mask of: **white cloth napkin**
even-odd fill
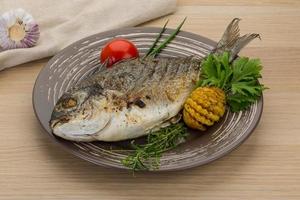
[[[134,26],[144,22],[170,13],[176,10],[176,0],[0,0],[0,14],[12,9],[22,8],[32,15],[39,25],[41,34],[37,45],[31,48],[7,50],[5,51],[0,51],[0,70],[30,61],[35,60],[54,55],[63,48],[72,43],[80,39],[90,35],[112,29],[129,26]]]

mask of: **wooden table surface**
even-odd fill
[[[263,81],[270,89],[265,92],[265,104],[261,122],[251,137],[241,146],[230,154],[208,165],[189,170],[165,173],[137,173],[134,178],[131,173],[105,169],[74,157],[61,149],[50,141],[41,130],[33,112],[31,95],[34,82],[39,72],[48,60],[46,59],[25,64],[0,72],[0,199],[97,199],[104,199],[108,200],[121,199],[139,200],[144,199],[165,199],[174,200],[191,199],[195,200],[204,199],[220,199],[224,200],[243,199],[283,199],[300,199],[300,63],[300,1],[270,0],[251,1],[251,3],[235,0],[179,0],[177,13],[145,24],[141,26],[162,26],[166,19],[170,19],[169,27],[175,27],[184,16],[189,16],[183,29],[218,40],[229,21],[236,16],[242,18],[241,29],[243,33],[252,32],[261,33],[262,41],[257,40],[250,44],[241,54],[253,57],[260,57],[264,66],[264,77]]]

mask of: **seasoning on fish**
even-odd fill
[[[180,58],[159,58],[147,57],[145,58],[137,58],[116,63],[114,67],[108,69],[103,67],[91,76],[70,89],[60,98],[55,107],[52,114],[50,125],[54,134],[66,139],[76,141],[117,141],[129,139],[149,134],[152,131],[171,123],[177,119],[185,101],[195,87],[200,75],[200,66],[201,60],[192,57]],[[245,46],[248,42],[255,38],[252,34],[239,37],[238,30],[238,23],[239,19],[234,19],[229,25],[214,52],[218,53],[226,51],[231,52],[232,59],[236,56],[240,49]]]

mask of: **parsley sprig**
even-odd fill
[[[220,55],[210,54],[202,63],[200,79],[197,86],[213,86],[218,87],[224,90],[227,98],[227,102],[230,107],[231,111],[235,112],[246,109],[253,103],[261,96],[262,92],[266,87],[259,83],[258,79],[262,77],[261,74],[262,67],[261,63],[259,59],[250,59],[246,57],[240,57],[236,59],[233,63],[230,63],[230,55],[227,51]]]

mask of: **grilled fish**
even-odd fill
[[[107,69],[104,67],[97,72],[82,81],[63,94],[54,108],[50,122],[50,126],[54,134],[65,139],[76,141],[119,141],[134,138],[145,135],[152,131],[175,121],[180,117],[178,114],[182,108],[185,100],[194,88],[200,74],[200,65],[201,61],[192,57],[185,58],[138,58],[130,60],[126,60],[116,64],[111,68]],[[224,51],[230,51],[232,60],[243,47],[253,39],[260,36],[257,34],[248,34],[240,37],[238,25],[239,19],[234,19],[228,26],[220,41],[214,51],[216,53],[220,53]]]

